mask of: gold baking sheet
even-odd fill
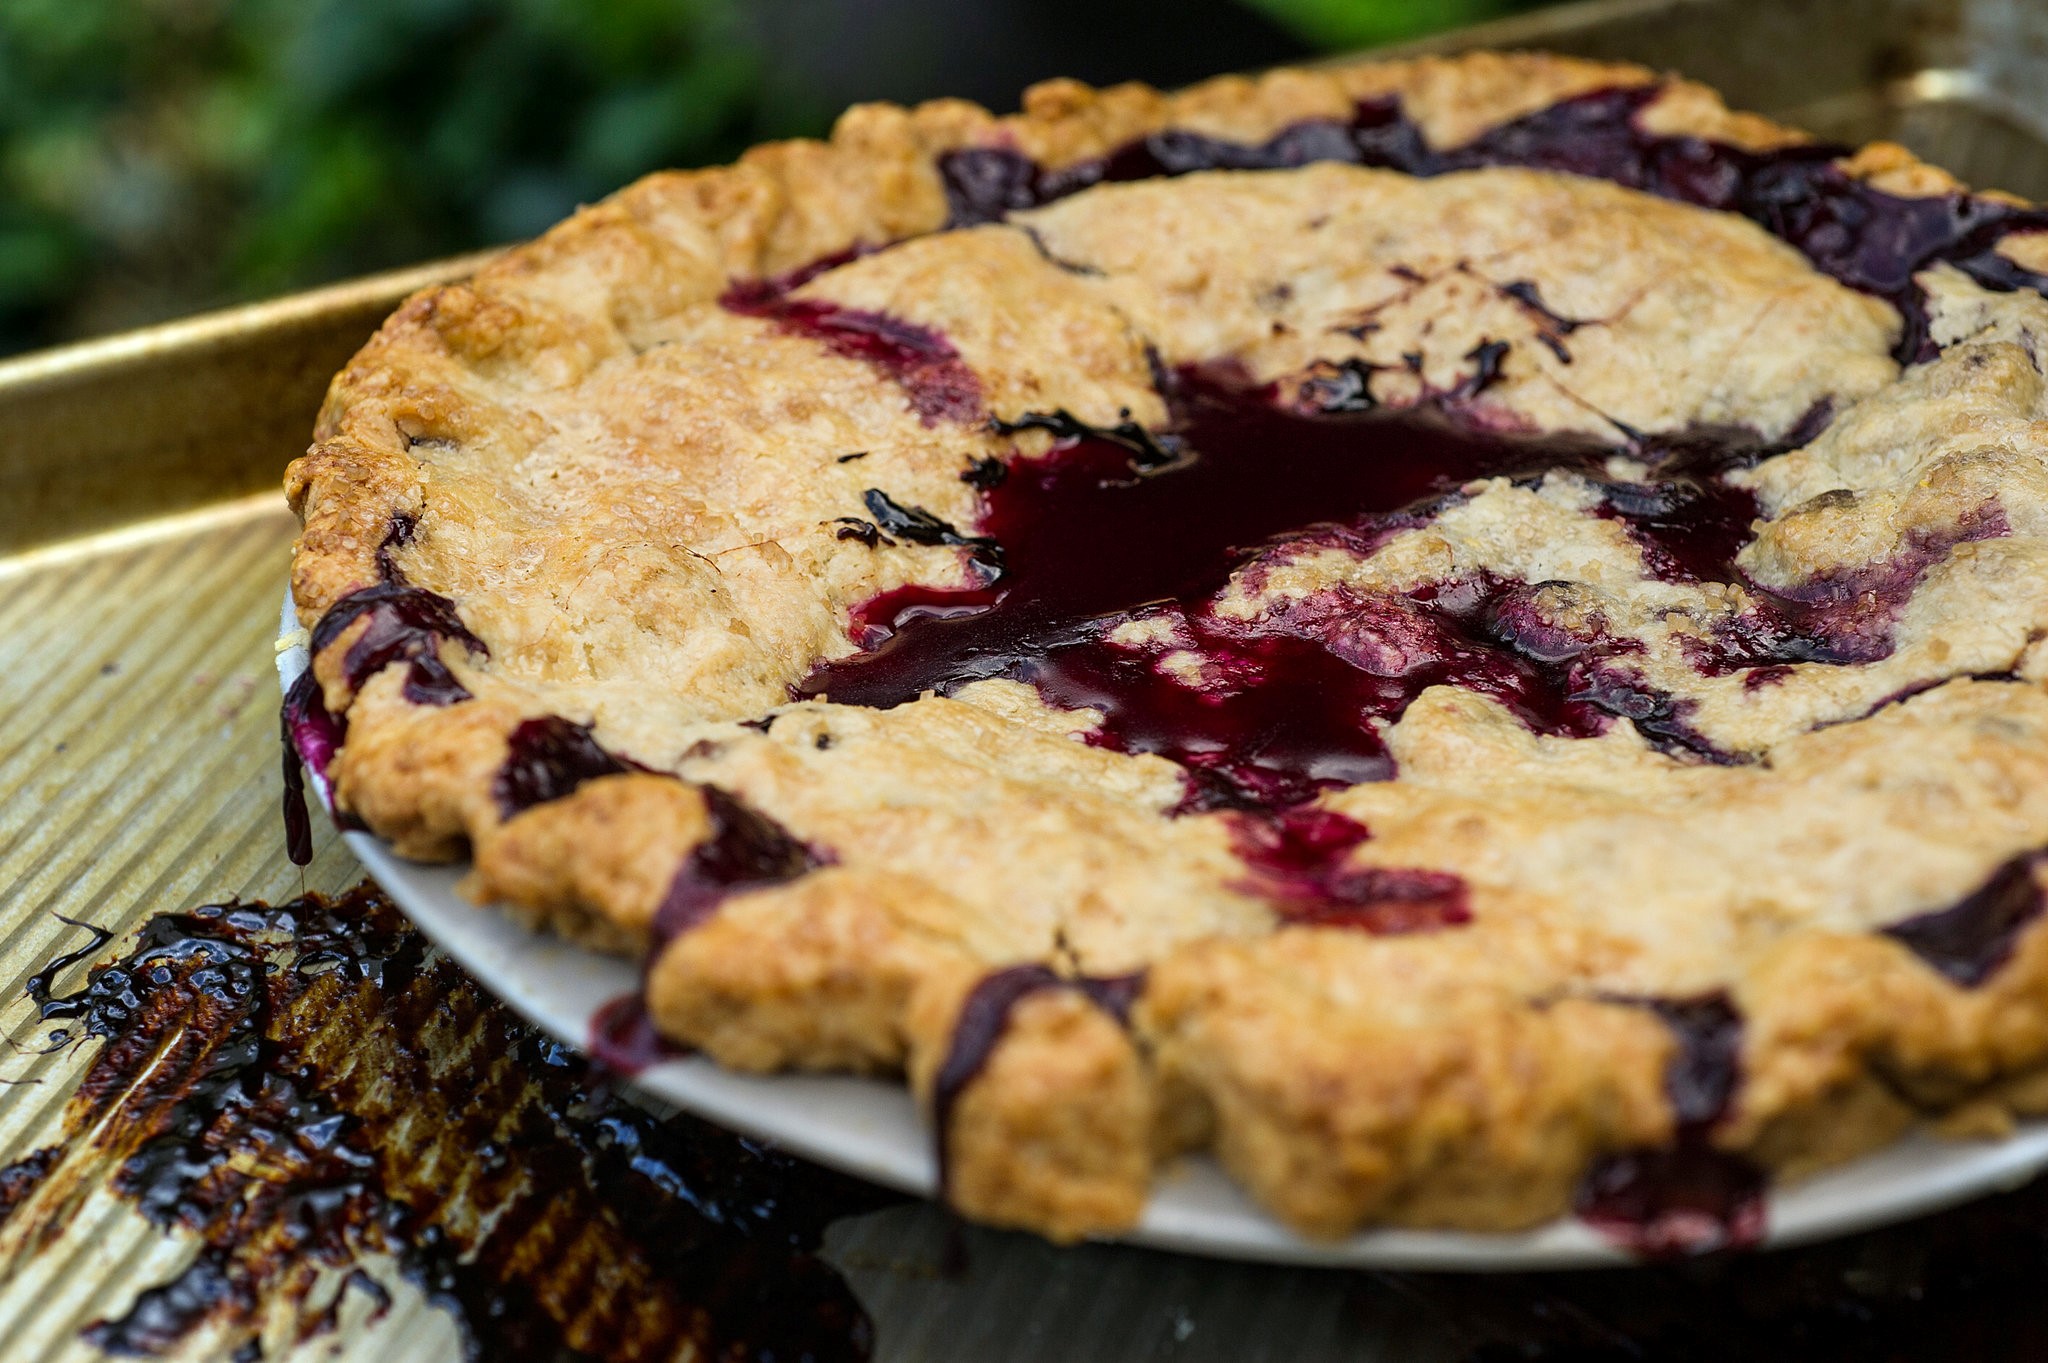
[[[351,885],[360,873],[323,822],[315,861],[302,872],[283,858],[272,638],[293,527],[275,492],[283,466],[303,446],[326,378],[408,290],[474,267],[454,261],[0,364],[0,1035],[31,1035],[25,977],[81,938],[58,914],[123,931],[154,913],[232,897],[275,899]],[[965,1272],[949,1273],[948,1222],[930,1207],[906,1205],[839,1225],[827,1246],[877,1322],[877,1357],[885,1360],[1460,1359],[1474,1343],[1472,1312],[1428,1280],[1239,1266],[1101,1246],[1059,1252],[1031,1238],[968,1231]],[[2048,199],[2047,5],[2009,0],[1600,0],[1436,40],[1427,46],[1541,46],[1686,70],[1751,106],[1847,141],[1892,136],[1975,183]],[[156,1232],[104,1188],[90,1188],[55,1239],[29,1247],[0,1227],[0,1361],[96,1358],[78,1332],[190,1257],[192,1245]],[[0,1165],[46,1142],[87,1054],[0,1050]],[[459,1356],[447,1318],[403,1290],[380,1322],[345,1316],[338,1331],[274,1356],[439,1361]]]

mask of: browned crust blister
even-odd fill
[[[1391,94],[1439,147],[1581,93],[1656,79],[1648,70],[1551,57],[1483,55],[1217,79],[1178,94],[1047,82],[1007,119],[958,101],[849,111],[827,141],[764,145],[729,167],[651,175],[460,282],[411,297],[338,377],[285,491],[303,523],[291,584],[304,623],[380,576],[379,551],[454,604],[489,656],[444,642],[440,659],[474,699],[441,708],[408,702],[397,666],[350,690],[346,631],[313,661],[327,703],[349,726],[333,775],[340,804],[413,858],[474,857],[469,892],[598,948],[644,955],[667,887],[712,824],[695,782],[733,790],[830,856],[821,870],[734,898],[650,963],[649,1004],[662,1030],[735,1068],[903,1072],[927,1099],[966,994],[994,967],[1035,960],[1096,977],[1150,971],[1128,1030],[1075,990],[1032,994],[951,1116],[950,1197],[968,1215],[1068,1238],[1132,1225],[1160,1160],[1207,1147],[1283,1221],[1322,1237],[1377,1223],[1508,1229],[1558,1215],[1591,1160],[1672,1136],[1662,1076],[1674,1042],[1652,1012],[1612,999],[1727,989],[1745,1016],[1742,1089],[1716,1141],[1792,1174],[1850,1156],[1931,1115],[1982,1132],[2048,1105],[2048,939],[2036,924],[1989,982],[1964,989],[1871,929],[1962,896],[2015,853],[2048,844],[2048,701],[2041,694],[2048,494],[2033,311],[1952,280],[1934,285],[1947,356],[1899,378],[1889,307],[1831,284],[1745,223],[1558,176],[1487,171],[1536,235],[1530,247],[1439,180],[1418,191],[1445,226],[1540,269],[1619,320],[1576,373],[1517,369],[1499,409],[1522,423],[1570,427],[1602,403],[1640,399],[1648,426],[1741,420],[1778,433],[1821,398],[1846,410],[1826,439],[1756,474],[1770,520],[1744,565],[1784,581],[1866,561],[2003,493],[2013,537],[1962,547],[1908,607],[1890,670],[1802,667],[1780,687],[1699,686],[1700,724],[1754,767],[1691,768],[1645,746],[1626,725],[1596,741],[1537,738],[1477,695],[1429,691],[1390,734],[1402,778],[1331,799],[1374,830],[1362,860],[1457,868],[1472,886],[1474,924],[1457,932],[1393,939],[1275,925],[1215,817],[1172,818],[1178,770],[1077,743],[1089,724],[1004,681],[882,712],[785,701],[815,660],[846,654],[848,609],[903,582],[958,583],[969,569],[949,546],[861,544],[834,531],[868,485],[902,489],[957,526],[975,515],[960,466],[1040,441],[924,422],[871,370],[714,304],[729,286],[889,242],[805,287],[842,304],[909,315],[952,341],[999,418],[1059,405],[1094,423],[1162,418],[1148,365],[1231,319],[1228,274],[1171,273],[1229,238],[1118,264],[1113,226],[1190,208],[1248,223],[1306,184],[1369,215],[1412,191],[1379,172],[1313,168],[1282,188],[1173,181],[1114,187],[1117,217],[1079,195],[1012,227],[946,234],[939,153],[1002,144],[1058,167],[1170,126],[1248,141]],[[1570,547],[1570,574],[1643,639],[1650,669],[1716,601],[1650,591],[1624,542],[1552,494],[1503,485],[1366,561],[1301,562],[1301,589],[1506,563],[1533,574]],[[607,776],[506,819],[492,792],[514,726],[547,714],[571,717],[655,772]],[[1768,149],[1802,137],[1674,80],[1642,117],[1646,128]],[[1945,194],[1955,181],[1884,144],[1845,165],[1889,193]],[[1658,251],[1725,259],[1716,287],[1689,300],[1658,294]],[[1301,358],[1271,338],[1233,351],[1284,380]],[[1733,358],[1768,318],[1784,338],[1755,362]],[[1899,705],[1885,699],[1931,681],[1997,673],[2018,683],[1953,682]],[[1295,588],[1279,572],[1243,612]],[[421,531],[393,548],[394,517]]]

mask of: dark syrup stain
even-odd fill
[[[1711,1142],[1711,1131],[1726,1113],[1740,1080],[1741,1017],[1727,997],[1719,993],[1692,999],[1640,1001],[1663,1019],[1677,1045],[1663,1078],[1676,1123],[1672,1145],[1617,1153],[1598,1159],[1582,1180],[1573,1209],[1584,1222],[1641,1258],[1657,1261],[1748,1247],[1761,1241],[1765,1228],[1766,1173],[1742,1156],[1718,1149]]]
[[[509,819],[532,806],[566,797],[585,782],[607,776],[648,769],[608,751],[596,742],[592,728],[556,715],[524,720],[509,734],[507,755],[493,781],[493,796],[503,818]]]
[[[1490,576],[1389,595],[1336,590],[1281,605],[1260,622],[1235,622],[1206,608],[1235,567],[1325,544],[1366,554],[1394,532],[1421,524],[1471,479],[1502,475],[1530,481],[1560,469],[1598,480],[1607,509],[1670,570],[1729,579],[1755,504],[1720,478],[1722,469],[1754,460],[1762,443],[1737,431],[1704,431],[1635,447],[1658,470],[1654,484],[1612,484],[1602,470],[1618,448],[1578,437],[1532,436],[1471,428],[1439,405],[1399,411],[1370,406],[1306,412],[1213,374],[1183,373],[1170,388],[1175,430],[1163,438],[1097,432],[1060,413],[1041,424],[1060,438],[1046,457],[1013,460],[1005,480],[986,491],[978,530],[1002,547],[1002,573],[975,588],[899,588],[858,608],[853,628],[864,653],[819,667],[797,693],[882,708],[993,676],[1031,681],[1051,703],[1105,714],[1094,741],[1123,751],[1164,754],[1190,772],[1185,809],[1272,808],[1301,802],[1323,789],[1392,775],[1380,729],[1428,686],[1449,683],[1492,695],[1537,732],[1587,736],[1625,715],[1654,743],[1685,756],[1724,760],[1686,726],[1684,705],[1645,688],[1625,659],[1639,646],[1551,619],[1550,593]],[[1167,630],[1167,644],[1120,645],[1109,635],[1134,620]],[[1198,661],[1197,677],[1163,663]]]
[[[2048,279],[2017,266],[1995,250],[2005,236],[2048,230],[2048,212],[1963,193],[1915,199],[1890,195],[1850,178],[1835,163],[1849,148],[1814,143],[1758,153],[1692,136],[1663,136],[1642,130],[1637,118],[1663,91],[1653,85],[1592,92],[1526,115],[1455,149],[1434,150],[1393,99],[1362,102],[1349,122],[1308,121],[1286,129],[1264,144],[1241,144],[1178,130],[1159,132],[1095,159],[1048,171],[1011,148],[970,148],[943,154],[938,163],[956,226],[996,221],[1098,184],[1221,169],[1282,169],[1330,160],[1427,176],[1488,166],[1516,166],[1579,174],[1698,206],[1741,214],[1803,253],[1821,273],[1893,304],[1904,321],[1896,356],[1908,361],[1932,357],[1925,302],[1914,275],[1939,263],[1950,263],[1988,289],[2043,291]]]
[[[386,533],[380,543],[375,555],[375,561],[381,581],[387,584],[408,585],[405,575],[395,562],[394,550],[412,545],[415,541],[418,529],[418,519],[414,514],[401,512],[391,515]]]
[[[359,690],[370,677],[392,663],[403,661],[409,664],[403,692],[407,700],[420,705],[449,705],[471,698],[437,654],[441,640],[462,644],[468,651],[488,657],[489,649],[463,624],[453,602],[431,591],[397,583],[385,583],[355,591],[337,601],[312,628],[310,651],[316,657],[359,619],[368,619],[368,626],[343,655],[343,674],[351,690]]]
[[[833,861],[830,852],[801,842],[779,823],[718,786],[698,786],[706,805],[710,829],[681,865],[656,914],[654,928],[657,940],[667,942],[705,921],[724,900],[747,890],[787,882]]]
[[[328,711],[310,664],[285,694],[280,713],[283,788],[282,809],[288,858],[296,865],[309,865],[313,856],[312,827],[305,793],[304,772],[310,770],[316,782],[325,785],[328,768],[346,737],[346,719]]]
[[[457,1322],[470,1359],[866,1359],[872,1329],[843,1281],[813,1254],[827,1221],[885,1203],[885,1195],[688,1118],[658,1119],[613,1094],[601,1072],[497,1006],[366,886],[332,901],[312,896],[279,906],[218,904],[149,920],[135,943],[66,996],[53,991],[60,958],[30,981],[42,1016],[104,1041],[65,1110],[66,1141],[0,1170],[0,1215],[35,1215],[80,1193],[66,1183],[112,1168],[111,1187],[153,1223],[197,1238],[201,1250],[188,1268],[142,1292],[127,1311],[89,1326],[88,1341],[112,1353],[160,1355],[209,1325],[226,1331],[223,1350],[258,1358],[257,1329],[280,1303],[296,1314],[302,1340],[335,1327],[339,1299],[316,1305],[309,1296],[323,1270],[352,1270],[365,1253],[393,1255],[400,1273]],[[364,1297],[372,1316],[389,1307],[388,1290],[361,1270],[344,1273],[340,1292]]]
[[[705,837],[684,858],[666,890],[652,925],[657,947],[646,957],[648,969],[659,955],[660,946],[705,923],[726,900],[750,890],[785,883],[836,861],[831,851],[802,842],[780,824],[724,789],[709,784],[696,787],[704,800],[709,824]],[[661,1061],[690,1054],[688,1048],[662,1035],[646,1003],[644,977],[640,991],[609,999],[593,1018],[585,1047],[605,1068],[630,1077]]]
[[[826,301],[793,298],[790,291],[845,259],[836,257],[774,280],[743,282],[732,286],[720,300],[729,311],[770,320],[783,332],[816,340],[839,356],[868,363],[889,376],[903,389],[913,410],[928,427],[942,420],[970,422],[983,417],[981,383],[950,342],[932,330],[882,313],[843,306]]]
[[[600,1006],[592,1018],[585,1049],[592,1059],[615,1074],[632,1077],[661,1062],[690,1055],[692,1050],[661,1035],[640,992],[617,995]]]
[[[1237,814],[1232,827],[1234,849],[1254,875],[1242,888],[1272,900],[1283,922],[1312,926],[1356,928],[1379,934],[1420,932],[1464,925],[1472,920],[1466,885],[1460,876],[1439,870],[1350,865],[1347,855],[1370,838],[1368,828],[1343,814],[1307,806]]]
[[[37,1005],[41,1020],[48,1020],[62,1011],[53,996],[58,979],[71,967],[94,959],[113,938],[114,934],[93,924],[58,914],[59,921],[84,930],[89,934],[89,941],[74,950],[57,955],[27,977],[23,984],[23,992],[29,1000]],[[72,1039],[68,1030],[61,1034],[66,1041]]]
[[[1131,1009],[1144,988],[1144,972],[1109,977],[1061,976],[1044,964],[1028,963],[997,970],[981,979],[968,994],[956,1019],[946,1054],[934,1078],[932,1099],[936,1161],[942,1198],[950,1188],[950,1133],[954,1110],[961,1093],[984,1069],[995,1048],[1007,1031],[1015,1008],[1028,997],[1049,989],[1076,989],[1121,1025],[1127,1025]]]
[[[2048,859],[2048,852],[2034,851],[2012,858],[1993,872],[1981,886],[1948,907],[1913,916],[1883,930],[1886,934],[1906,946],[1928,965],[1956,984],[1971,988],[1982,984],[2010,957],[2020,931],[2040,915],[2045,899],[2036,875]]]
[[[62,1147],[50,1146],[33,1152],[22,1159],[0,1168],[0,1225],[4,1225],[22,1203],[43,1185],[57,1165],[63,1153]]]

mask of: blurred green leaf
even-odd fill
[[[61,287],[67,274],[83,255],[83,246],[63,222],[0,221],[0,309],[29,306],[48,301],[51,291]]]
[[[981,17],[903,0],[269,0],[0,0],[0,352],[527,235],[651,168],[724,161],[760,137],[817,134],[872,70],[910,71],[926,37],[933,63],[985,58],[938,42],[941,13],[954,40],[984,31]],[[1519,0],[1213,0],[1253,7],[1326,49],[1356,46],[1493,14]],[[780,14],[783,32],[838,34],[797,60],[763,47],[769,14]],[[814,74],[837,63],[859,77],[824,93]],[[1084,25],[1054,52],[1098,40]]]
[[[133,0],[8,0],[0,6],[0,350],[86,326],[115,324],[524,235],[658,165],[725,160],[755,137],[758,60],[741,19],[742,0]]]
[[[1341,50],[1391,42],[1486,19],[1526,5],[1511,0],[1245,0],[1301,34],[1304,38],[1326,49]]]

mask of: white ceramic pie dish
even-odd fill
[[[1375,1229],[1335,1242],[1306,1241],[1257,1209],[1208,1157],[1190,1158],[1159,1180],[1141,1223],[1123,1239],[1135,1244],[1226,1258],[1369,1268],[1499,1271],[1625,1264],[1632,1260],[1588,1227],[1568,1219],[1517,1234]],[[811,1075],[757,1076],[728,1072],[699,1056],[657,1062],[633,1078],[650,1095],[725,1126],[766,1139],[821,1164],[909,1193],[931,1197],[937,1187],[931,1136],[906,1088],[894,1081]],[[502,1000],[557,1039],[582,1048],[599,1007],[638,988],[633,964],[528,931],[500,911],[471,904],[454,891],[464,867],[409,863],[368,832],[345,832],[344,840],[365,868],[424,933]],[[1898,1221],[2023,1183],[2048,1166],[2048,1119],[2028,1122],[2002,1141],[1948,1141],[1921,1132],[1858,1161],[1769,1194],[1765,1247],[1790,1246]],[[305,647],[282,647],[277,659],[281,683],[287,690],[309,664]],[[289,592],[280,621],[281,639],[300,634]],[[326,803],[324,784],[311,783]]]

